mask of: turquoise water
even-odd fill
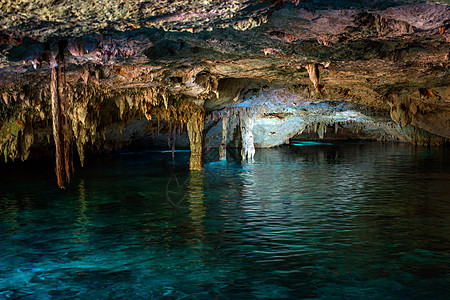
[[[178,152],[173,161],[170,153],[148,152],[116,155],[90,162],[82,169],[78,169],[71,184],[64,191],[57,188],[51,164],[0,168],[0,298],[27,299],[240,299],[268,298],[315,299],[450,299],[450,158],[448,150],[419,148],[408,145],[367,144],[303,145],[256,151],[255,164],[240,164],[237,152],[229,152],[228,162],[217,162],[217,153],[210,152],[201,173],[188,173],[187,168],[189,152]]]

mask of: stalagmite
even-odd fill
[[[242,159],[243,161],[248,160],[249,162],[253,162],[254,160],[254,156],[255,152],[253,132],[254,121],[252,117],[245,116],[241,116],[240,119],[240,126],[242,138],[242,146],[241,153]]]
[[[202,164],[203,132],[205,120],[204,110],[199,110],[192,113],[190,117],[187,122],[187,130],[190,143],[190,149],[191,151],[189,167],[190,170],[201,170]]]
[[[226,153],[227,137],[228,119],[227,115],[222,118],[222,136],[221,143],[219,149],[219,159],[222,160],[226,160]]]

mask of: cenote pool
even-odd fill
[[[254,164],[241,164],[237,152],[229,152],[228,162],[217,162],[216,149],[206,157],[202,173],[187,172],[189,152],[177,152],[174,159],[167,152],[124,153],[88,162],[83,169],[78,168],[70,185],[64,191],[57,188],[52,166],[47,164],[0,169],[0,298],[45,299],[250,299],[258,298],[323,299],[450,299],[450,152],[441,148],[424,148],[401,144],[358,143],[317,145],[301,144],[257,151]]]

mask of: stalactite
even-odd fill
[[[58,73],[56,65],[55,67],[51,68],[51,96],[52,108],[53,130],[53,134],[55,145],[56,150],[55,154],[56,158],[56,173],[58,186],[63,189],[64,185],[64,163],[62,138],[61,127],[61,111],[59,94],[58,89]]]
[[[306,65],[306,66],[309,76],[310,79],[313,84],[316,91],[316,92],[320,94],[321,92],[320,78],[320,74],[318,66],[320,64],[316,64],[315,63]]]
[[[172,125],[169,121],[168,139],[168,145],[171,150],[172,150],[172,157],[174,157],[175,149],[176,136],[177,132],[177,128],[176,124]]]
[[[160,119],[158,116],[157,121],[157,135],[160,135]]]
[[[219,159],[222,160],[226,160],[226,153],[227,137],[228,119],[227,115],[222,118],[222,135],[221,142],[219,150]]]
[[[253,162],[254,160],[255,149],[254,145],[253,130],[254,121],[253,118],[245,115],[241,115],[240,120],[240,126],[242,138],[242,146],[241,153],[242,159],[243,161],[248,160],[246,161]]]
[[[21,152],[20,157],[22,161],[25,161],[28,157],[30,152],[30,148],[33,143],[34,139],[32,124],[32,122],[29,118],[25,118],[25,127],[21,135],[20,136],[20,150]]]
[[[171,148],[171,143],[172,127],[172,123],[170,122],[168,122],[169,126],[168,134],[167,137],[168,147]]]
[[[174,158],[175,149],[176,135],[176,127],[177,129],[176,125],[173,130],[172,137],[172,158]]]
[[[325,123],[320,123],[317,130],[318,135],[320,139],[323,139],[324,137],[325,132],[326,134],[327,124]]]
[[[191,151],[189,168],[194,171],[197,170],[201,170],[202,164],[203,135],[205,119],[204,109],[200,109],[196,111],[192,111],[189,118],[187,122],[187,129],[188,135],[190,142],[190,147]]]
[[[52,127],[55,146],[55,154],[56,166],[55,170],[57,178],[57,183],[60,188],[63,188],[65,181],[69,182],[70,180],[71,169],[70,150],[70,141],[68,119],[65,113],[67,109],[64,109],[66,105],[62,103],[63,101],[64,89],[61,68],[63,57],[63,48],[55,44],[51,46],[51,54],[52,56],[49,62],[51,70],[51,80],[50,84],[52,108],[52,119],[53,123]]]
[[[71,136],[69,132],[69,121],[67,113],[68,109],[68,103],[64,103],[64,98],[65,90],[64,90],[66,82],[63,78],[62,68],[63,52],[63,48],[59,47],[58,64],[58,93],[60,101],[61,117],[65,121],[61,126],[61,136],[64,142],[63,146],[64,156],[64,169],[66,177],[66,181],[70,183],[70,178],[73,168],[71,156]],[[65,78],[65,73],[63,77]]]
[[[70,177],[73,170],[73,166],[71,154],[71,143],[69,135],[69,129],[68,120],[67,116],[65,116],[64,121],[64,159],[65,165],[66,181],[70,183]]]
[[[181,135],[183,130],[183,123],[180,123],[178,127],[177,126],[177,131],[178,139],[181,139]]]

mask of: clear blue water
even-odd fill
[[[408,145],[375,144],[345,144],[293,146],[256,151],[255,164],[241,164],[236,152],[229,152],[228,162],[217,162],[216,152],[205,159],[205,169],[200,173],[188,173],[187,166],[189,153],[178,152],[173,161],[169,152],[125,153],[90,162],[82,169],[78,169],[71,184],[64,191],[57,188],[51,164],[0,168],[0,298],[27,299],[219,299],[289,298],[294,299],[450,299],[450,159],[449,150],[418,148]]]

